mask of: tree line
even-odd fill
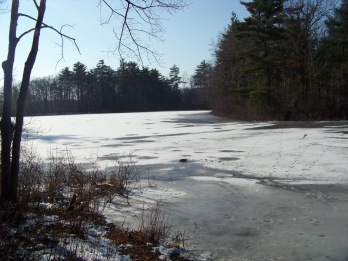
[[[348,76],[347,72],[348,36],[348,0],[342,0],[338,6],[337,1],[325,0],[255,0],[241,2],[251,14],[241,22],[233,12],[230,25],[221,36],[215,50],[215,60],[214,71],[211,81],[210,96],[209,102],[215,114],[229,115],[236,118],[253,119],[279,119],[284,120],[317,119],[348,119]]]
[[[203,60],[197,67],[192,77],[185,79],[181,78],[179,68],[175,65],[170,68],[169,76],[163,76],[158,70],[140,66],[134,62],[121,61],[116,71],[101,60],[93,69],[88,70],[86,66],[80,62],[75,63],[71,69],[67,67],[60,71],[57,76],[32,79],[25,105],[25,115],[67,114],[72,113],[98,113],[144,111],[171,110],[212,109],[215,114],[229,116],[242,119],[278,119],[282,120],[319,119],[343,119],[348,117],[347,52],[348,5],[347,0],[342,0],[338,6],[336,0],[255,0],[246,2],[240,1],[251,14],[241,21],[234,12],[226,30],[220,37],[214,51],[215,62],[211,64]],[[18,97],[20,84],[14,86],[12,94],[15,101]],[[13,104],[12,115],[17,111]]]
[[[204,83],[208,75],[204,70],[207,68],[198,66],[196,74],[193,77],[194,80],[188,79],[189,82],[184,82],[180,74],[179,66],[173,65],[170,69],[168,78],[164,76],[156,69],[150,69],[146,67],[141,68],[137,63],[121,61],[119,67],[115,70],[100,60],[97,64],[95,68],[88,70],[86,65],[80,62],[76,62],[71,69],[68,67],[63,68],[57,76],[51,77],[34,78],[30,81],[30,85],[25,106],[25,115],[43,115],[62,114],[85,113],[100,113],[123,112],[176,110],[207,109],[208,107],[203,89]],[[17,100],[19,92],[19,85],[15,85],[13,91],[13,99]],[[203,61],[202,63],[206,65],[211,69],[210,65]],[[13,108],[13,115],[15,112],[15,108]]]

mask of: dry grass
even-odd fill
[[[117,245],[123,244],[120,250],[122,254],[130,255],[133,260],[145,261],[149,260],[162,260],[158,257],[162,254],[157,249],[153,249],[153,246],[156,246],[165,241],[171,241],[165,243],[169,246],[167,247],[180,249],[184,244],[184,235],[179,232],[175,232],[168,221],[168,219],[161,209],[161,203],[156,201],[156,205],[152,208],[148,210],[143,209],[138,229],[123,229],[119,227],[113,227],[106,236]],[[173,254],[169,260],[191,260],[178,255]]]
[[[143,241],[159,244],[160,240],[171,234],[171,229],[172,229],[167,218],[161,210],[160,202],[156,202],[156,206],[150,209],[146,215],[144,207],[142,211],[141,219],[138,230],[139,234]]]
[[[132,230],[107,223],[101,213],[107,203],[120,196],[128,199],[134,186],[139,180],[139,171],[131,156],[123,160],[117,160],[114,168],[108,172],[99,170],[95,164],[87,170],[75,162],[70,152],[55,155],[51,154],[47,163],[45,163],[31,151],[25,150],[22,155],[19,183],[19,200],[18,205],[0,209],[0,253],[2,253],[0,260],[40,260],[44,257],[48,260],[81,260],[78,255],[84,246],[81,242],[87,239],[97,245],[101,240],[100,236],[91,236],[90,229],[97,226],[104,230],[113,245],[108,252],[107,260],[114,260],[117,254],[115,248],[120,254],[132,256],[133,260],[159,260],[160,253],[154,247],[166,238],[170,237],[172,231],[158,203],[155,208],[148,212],[144,211],[137,230]],[[99,255],[95,254],[94,259],[99,260]],[[179,248],[180,239],[175,242]],[[174,260],[188,260],[175,258]],[[181,238],[177,232],[176,237]]]

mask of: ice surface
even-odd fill
[[[144,177],[148,176],[158,184],[157,188],[143,190],[133,196],[131,207],[123,207],[119,204],[114,204],[106,211],[109,219],[119,222],[139,216],[144,205],[149,206],[159,199],[165,203],[164,207],[174,221],[187,232],[186,246],[201,251],[201,256],[210,257],[214,260],[348,260],[348,136],[348,122],[236,122],[213,116],[207,111],[192,112],[161,112],[37,117],[26,118],[27,142],[36,147],[40,155],[46,157],[49,150],[70,150],[78,162],[88,162],[92,158],[98,158],[98,163],[103,166],[112,166],[115,159],[132,154],[142,168]],[[179,159],[188,159],[183,164]]]
[[[276,123],[269,122],[259,123],[229,122],[221,118],[215,117],[204,111],[198,112],[169,112],[80,115],[37,117],[27,118],[28,138],[34,139],[40,154],[45,157],[49,150],[62,150],[69,149],[77,160],[82,162],[94,157],[98,157],[99,162],[110,163],[118,157],[132,153],[141,165],[162,165],[177,163],[179,159],[186,158],[189,163],[196,163],[189,167],[185,166],[183,175],[190,175],[195,167],[200,168],[210,168],[222,171],[233,171],[246,175],[298,182],[306,182],[335,183],[348,182],[348,158],[347,125],[342,123],[323,122],[319,127],[315,128],[308,124],[278,128]],[[182,167],[176,164],[176,168]]]

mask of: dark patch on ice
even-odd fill
[[[100,146],[102,147],[118,147],[131,146],[131,145],[123,143],[119,144],[121,143],[117,144],[110,144]]]
[[[109,160],[107,161],[111,160],[116,161],[118,157],[116,156],[98,156],[98,160]]]
[[[219,160],[226,161],[230,161],[239,160],[239,158],[235,157],[222,157],[218,158]]]
[[[328,122],[316,121],[295,121],[297,122],[290,121],[288,122],[282,121],[278,122],[273,122],[266,126],[258,126],[254,127],[246,128],[246,130],[265,130],[276,129],[297,128],[323,128],[327,127],[342,128],[347,128],[348,121],[332,121]],[[339,131],[342,133],[347,132],[344,134],[347,134],[348,132],[346,131]]]
[[[183,124],[193,124],[191,123],[198,124],[211,124],[226,123],[231,122],[227,120],[227,119],[215,116],[211,114],[204,112],[200,113],[197,113],[189,115],[183,114],[178,116],[182,117],[181,118],[174,121],[170,121],[173,122]]]
[[[348,133],[348,131],[341,131],[340,133],[347,135]]]
[[[188,127],[194,127],[197,125],[190,124],[186,124],[188,125],[179,126],[179,128],[185,127],[183,128]],[[178,128],[177,126],[176,128]]]
[[[118,157],[119,154],[117,153],[113,153],[109,154],[106,154],[102,156],[99,156],[98,159],[101,158],[107,158],[105,157],[109,158],[113,157],[114,158]]]
[[[134,140],[146,139],[153,138],[166,137],[183,136],[188,135],[193,133],[174,133],[172,134],[163,134],[157,135],[145,136],[141,136],[125,137],[121,137],[113,139],[115,140],[125,140],[129,141]]]
[[[134,140],[151,139],[155,138],[168,137],[183,136],[190,135],[194,134],[195,135],[207,133],[225,132],[232,131],[230,130],[220,130],[218,131],[205,132],[191,133],[190,132],[180,133],[164,134],[145,136],[128,136],[115,138],[112,140],[130,141]],[[207,139],[205,138],[200,138],[203,139]],[[107,140],[109,139],[104,139]],[[184,140],[187,141],[189,140]]]
[[[346,134],[344,135],[348,134],[348,131],[333,130],[327,130],[323,132],[328,133],[332,134],[330,133],[342,134]]]
[[[73,140],[77,138],[81,139],[81,136],[75,135],[42,135],[32,134],[30,134],[30,133],[26,135],[27,139],[31,140],[33,139],[37,140],[41,140],[49,142],[57,140],[65,139],[66,140]]]
[[[235,235],[245,237],[255,237],[257,235],[257,231],[255,229],[249,228],[241,228],[236,231]]]
[[[145,143],[156,142],[153,140],[146,140],[155,136],[135,136],[133,137],[123,137],[112,139],[115,140],[123,141],[123,144],[136,143]]]
[[[228,153],[240,153],[245,151],[231,150],[219,150],[219,152]]]
[[[137,158],[137,155],[132,154],[132,155],[125,154],[111,153],[112,154],[107,154],[102,156],[98,156],[98,160],[111,160],[115,161],[123,159],[125,159],[121,161],[127,162],[131,160],[133,160]]]
[[[145,139],[150,137],[148,136],[136,136],[132,137],[124,137],[116,138],[113,140],[132,140]]]
[[[153,159],[157,159],[159,157],[151,156],[140,156],[136,158],[140,159],[145,160]]]
[[[192,134],[193,133],[176,133],[172,134],[165,134],[153,136],[156,137],[169,137],[180,136]]]
[[[126,144],[132,144],[135,143],[133,144],[142,143],[151,143],[156,141],[152,140],[136,140],[134,141],[127,141],[123,143]]]
[[[165,121],[161,121],[159,122],[166,123],[175,123],[178,121],[172,120],[163,120]]]

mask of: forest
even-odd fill
[[[236,14],[232,14],[231,22],[226,30],[221,36],[215,50],[216,58],[211,86],[210,104],[214,112],[221,115],[228,115],[233,118],[259,120],[275,119],[280,120],[303,120],[348,119],[348,69],[347,65],[348,43],[348,1],[344,0],[340,2],[327,0],[254,0],[254,1],[241,1],[251,15],[240,22]]]
[[[183,77],[178,66],[172,65],[168,76],[163,76],[158,70],[140,66],[135,62],[121,60],[118,69],[113,69],[100,60],[95,68],[89,69],[80,62],[76,62],[72,68],[64,68],[55,76],[31,79],[24,115],[39,115],[149,111],[211,109],[214,114],[242,120],[303,120],[348,119],[348,78],[347,74],[348,18],[348,0],[326,0],[255,0],[241,3],[249,11],[249,16],[241,21],[236,14],[232,12],[231,21],[214,46],[213,54],[214,60],[210,63],[202,60],[191,77]],[[13,100],[17,99],[20,83],[13,88]]]
[[[201,101],[199,88],[192,85],[192,88],[179,88],[183,83],[180,76],[180,69],[175,65],[170,68],[169,76],[165,77],[157,70],[144,67],[140,68],[138,64],[134,62],[126,62],[121,60],[119,68],[115,70],[100,60],[94,69],[88,70],[86,66],[80,62],[76,62],[71,69],[67,67],[61,70],[57,76],[53,77],[34,78],[30,83],[29,91],[26,102],[25,109],[26,115],[41,115],[64,114],[89,113],[134,112],[151,111],[205,109],[207,108],[207,104]],[[19,85],[14,85],[13,98],[16,101],[19,91]],[[197,76],[195,76],[196,81],[199,82]]]

